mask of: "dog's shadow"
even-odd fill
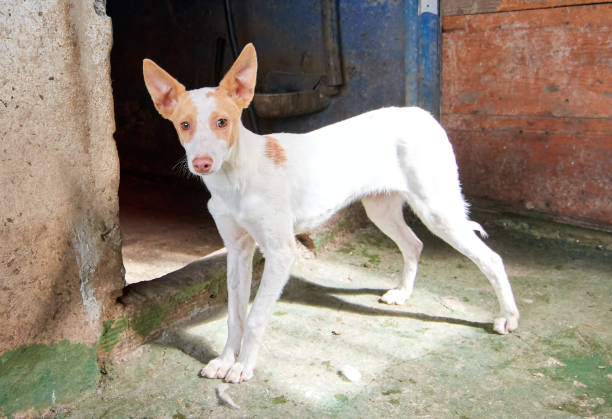
[[[491,323],[478,322],[452,317],[430,315],[425,313],[387,308],[381,304],[377,307],[359,304],[342,299],[339,295],[363,295],[382,296],[386,290],[375,288],[352,288],[330,287],[296,276],[292,276],[286,286],[281,297],[280,301],[330,309],[370,316],[409,318],[425,322],[442,323],[482,329],[488,333],[494,334]],[[226,306],[220,306],[215,309],[213,314],[209,311],[191,318],[187,323],[183,323],[178,327],[169,328],[155,343],[175,347],[185,353],[201,362],[206,363],[218,355],[208,341],[186,331],[187,328],[219,318],[226,312]]]
[[[376,307],[349,302],[335,295],[365,295],[381,296],[388,290],[375,288],[351,288],[329,287],[309,281],[303,278],[292,276],[283,293],[281,301],[303,304],[371,316],[377,316],[410,318],[426,322],[443,323],[479,328],[489,333],[493,334],[492,324],[483,322],[476,322],[463,319],[443,316],[434,316],[423,313],[387,308],[381,303]]]

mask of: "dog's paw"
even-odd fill
[[[207,378],[224,378],[234,363],[233,361],[228,361],[218,358],[212,360],[201,370],[200,375]]]
[[[410,292],[406,290],[400,289],[391,289],[386,292],[383,296],[379,298],[379,302],[391,305],[399,305],[404,304],[409,297],[410,296]]]
[[[510,333],[518,328],[518,324],[519,316],[518,312],[513,313],[508,313],[494,319],[493,328],[494,331],[502,335]]]
[[[225,381],[229,383],[238,383],[249,380],[253,377],[253,369],[245,366],[239,362],[235,362],[227,373],[225,377]]]

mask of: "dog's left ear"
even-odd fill
[[[233,99],[240,108],[247,108],[253,99],[257,72],[257,58],[255,49],[252,43],[248,43],[243,49],[241,53],[220,83],[219,88],[225,90],[228,95]]]

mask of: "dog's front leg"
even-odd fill
[[[225,378],[226,382],[238,383],[252,378],[260,343],[268,320],[274,308],[275,303],[280,296],[284,286],[288,280],[291,268],[295,259],[295,245],[291,236],[290,244],[279,248],[271,249],[264,249],[265,263],[263,276],[256,296],[247,319],[246,329],[243,338],[241,351],[237,362],[231,367]]]
[[[202,376],[210,378],[224,378],[229,370],[234,364],[241,350],[241,343],[245,327],[247,310],[250,292],[252,273],[252,262],[255,245],[254,241],[248,234],[243,237],[238,246],[233,245],[227,246],[227,278],[228,300],[228,335],[226,343],[220,356],[210,361],[201,371]]]
[[[252,276],[252,260],[256,244],[254,240],[244,229],[240,228],[230,216],[222,215],[217,212],[213,213],[212,205],[209,204],[220,232],[227,248],[227,279],[228,301],[228,337],[224,348],[220,356],[210,361],[201,371],[202,377],[215,378],[224,378],[229,370],[235,363],[240,351],[245,326]]]

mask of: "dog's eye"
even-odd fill
[[[190,123],[186,121],[182,121],[180,125],[183,130],[189,130],[190,128]]]
[[[227,120],[222,118],[217,120],[216,125],[219,128],[223,128],[227,126]]]

